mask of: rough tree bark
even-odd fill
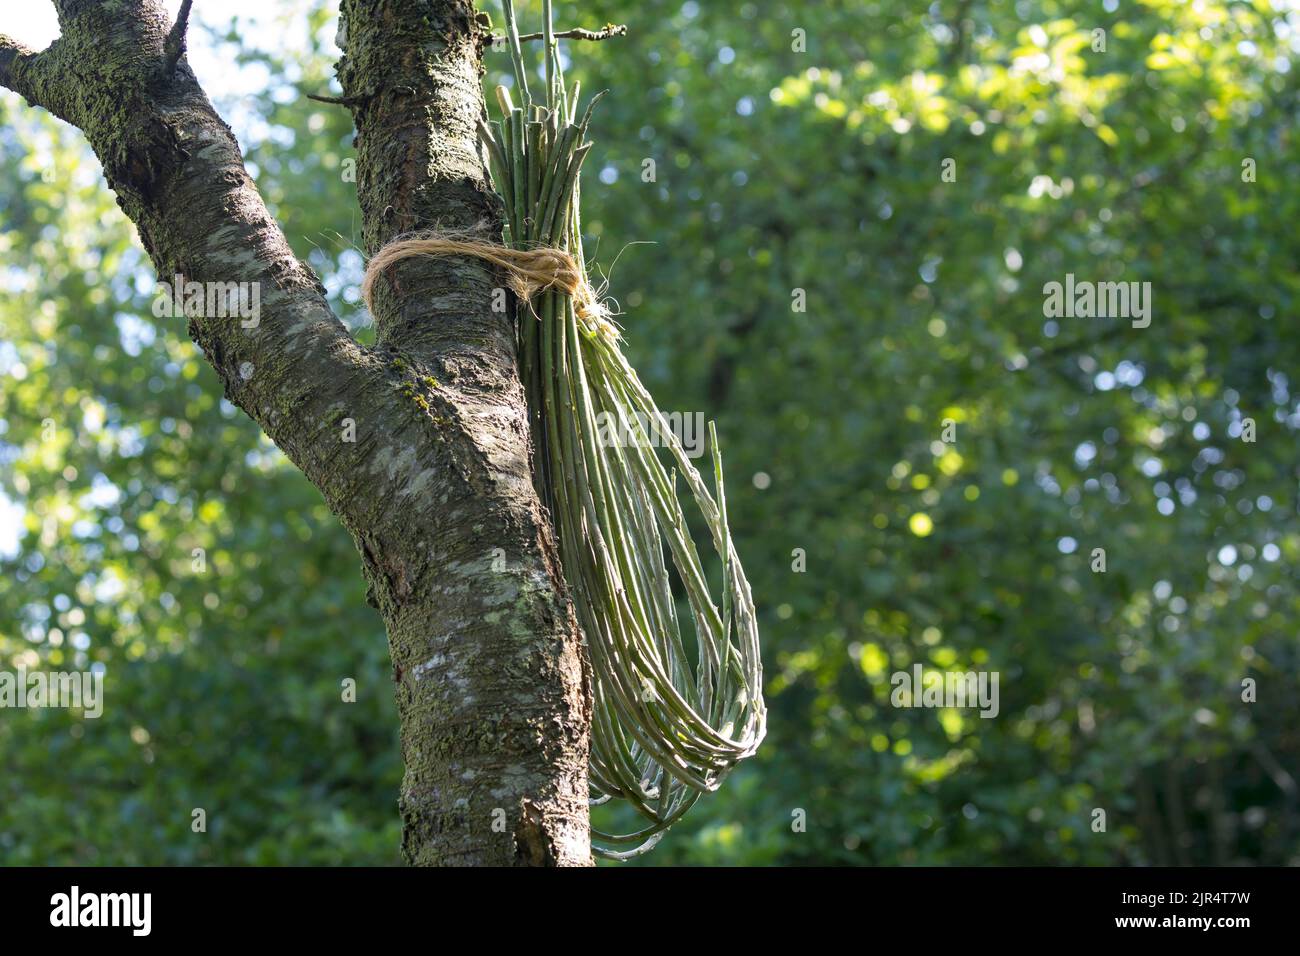
[[[587,865],[591,863],[586,792],[590,703],[579,631],[565,593],[551,530],[531,482],[524,396],[517,375],[510,317],[490,308],[497,279],[477,260],[403,261],[381,285],[376,302],[377,344],[358,345],[331,311],[315,274],[295,258],[245,170],[235,137],[213,109],[183,57],[181,39],[158,0],[55,0],[62,37],[37,54],[0,35],[0,83],[83,131],[161,278],[181,274],[190,282],[261,282],[261,324],[246,330],[238,319],[195,317],[188,330],[222,380],[227,397],[251,416],[314,484],[357,542],[372,601],[387,627],[401,725],[403,856],[413,864]],[[474,123],[482,113],[481,55],[489,33],[470,0],[341,0],[339,76],[358,128],[358,188],[367,254],[401,232],[434,224],[500,234],[498,207],[475,144]],[[355,442],[343,441],[345,419],[355,422]]]

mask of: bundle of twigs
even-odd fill
[[[621,352],[619,330],[587,279],[579,215],[579,173],[592,144],[584,142],[596,96],[578,120],[579,87],[566,91],[552,26],[550,0],[544,0],[545,104],[533,103],[512,1],[502,0],[519,104],[503,86],[497,89],[502,118],[479,127],[499,193],[505,201],[509,248],[437,235],[409,238],[380,252],[368,270],[368,280],[391,261],[408,255],[474,255],[492,261],[506,273],[520,300],[517,319],[519,362],[530,412],[536,485],[555,525],[566,582],[589,650],[593,674],[594,708],[590,775],[594,805],[621,797],[646,818],[646,826],[627,835],[593,832],[601,855],[621,859],[646,851],[740,760],[754,752],[766,731],[758,637],[751,593],[730,539],[715,426],[708,426],[717,500],[683,451],[683,445]],[[682,507],[683,497],[694,502],[722,566],[721,607],[715,604]],[[695,641],[683,642],[674,585],[684,597]],[[681,498],[676,487],[679,472],[687,487]]]

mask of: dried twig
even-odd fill
[[[590,41],[599,41],[618,36],[624,36],[628,33],[626,25],[617,25],[612,23],[597,31],[577,28],[552,34],[555,39],[568,39]],[[545,33],[532,33],[519,36],[520,43],[544,39]],[[507,37],[503,35],[492,36],[492,42],[494,46],[506,43]]]
[[[189,18],[193,0],[183,0],[176,21],[166,39],[164,49],[165,55],[164,72],[166,76],[172,76],[180,59],[186,52],[187,48],[186,37]]]

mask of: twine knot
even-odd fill
[[[386,244],[368,263],[361,287],[362,296],[368,309],[373,313],[372,296],[375,283],[387,268],[400,260],[416,257],[436,258],[461,255],[473,257],[492,263],[504,273],[507,285],[521,301],[529,303],[539,293],[554,288],[573,299],[576,316],[588,333],[612,342],[619,339],[618,329],[611,320],[613,314],[603,302],[574,257],[565,250],[553,247],[517,249],[488,242],[434,231],[429,231],[399,237]]]

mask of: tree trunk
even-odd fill
[[[256,328],[206,314],[190,318],[189,331],[221,378],[227,397],[250,415],[309,478],[357,541],[372,600],[387,626],[401,727],[403,854],[413,864],[589,865],[587,789],[590,698],[580,635],[563,586],[553,535],[531,482],[525,398],[517,375],[511,314],[492,311],[495,276],[478,260],[404,260],[378,284],[375,347],[361,347],[331,312],[315,274],[295,258],[244,169],[238,145],[178,53],[182,34],[171,29],[160,0],[56,0],[62,35],[48,50],[35,54],[0,36],[0,83],[82,129],[163,280],[260,283],[261,315]],[[476,146],[474,123],[482,113],[481,55],[488,33],[468,0],[342,0],[339,75],[358,127],[358,185],[367,254],[404,231],[441,224],[500,236],[498,208]]]

